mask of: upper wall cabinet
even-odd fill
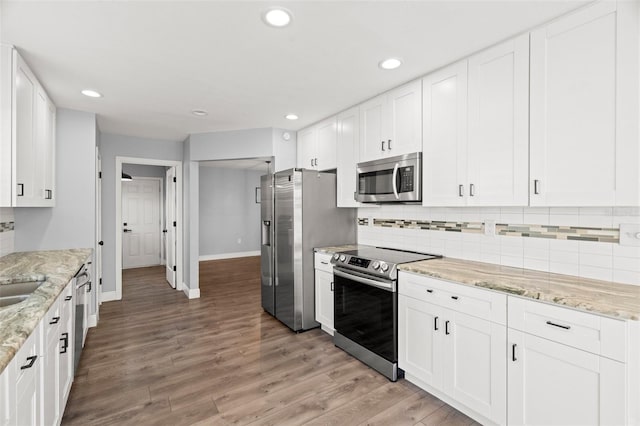
[[[639,199],[638,82],[638,2],[617,2],[601,1],[531,32],[531,59],[530,202],[532,206],[591,206],[638,205]]]
[[[309,128],[304,129],[298,132],[297,159],[298,167],[303,168],[321,170],[330,170],[336,168],[336,150],[337,130],[336,117],[332,117],[317,124]]]
[[[422,99],[421,80],[417,80],[383,94],[360,105],[360,161],[368,161],[386,157],[405,154],[422,150]]]
[[[30,69],[13,47],[2,44],[0,52],[2,56],[0,75],[2,90],[0,94],[0,178],[0,207],[51,207],[55,205],[55,130],[56,108]]]
[[[424,188],[423,204],[430,206],[461,206],[468,205],[511,206],[528,204],[528,128],[529,36],[525,34],[484,51],[427,76],[423,81],[424,170],[423,174]]]
[[[355,201],[356,183],[357,179],[356,174],[356,167],[359,160],[359,108],[352,108],[337,115],[337,128],[338,132],[337,141],[337,148],[340,155],[337,156],[337,168],[336,172],[337,188],[337,207],[357,207],[361,204]]]

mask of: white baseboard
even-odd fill
[[[97,317],[94,313],[94,315],[89,315],[88,322],[88,324],[89,328],[96,327],[97,325]]]
[[[199,261],[204,261],[224,259],[255,256],[260,256],[262,252],[258,251],[250,251],[242,252],[228,253],[209,255],[205,255],[199,256]]]
[[[200,298],[200,290],[199,288],[195,289],[191,289],[183,283],[183,290],[187,297],[190,299]]]
[[[119,300],[118,296],[116,291],[108,291],[106,292],[102,292],[100,297],[101,301],[102,302],[106,302]]]

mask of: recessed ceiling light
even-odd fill
[[[85,89],[80,92],[83,94],[83,95],[94,98],[99,98],[103,96],[102,94],[96,91],[89,89]]]
[[[299,117],[295,114],[287,114],[285,117],[286,119],[291,120],[297,120]]]
[[[402,63],[401,59],[395,58],[389,58],[379,62],[378,66],[382,69],[386,70],[390,70],[398,68]]]
[[[193,115],[200,116],[204,116],[208,115],[208,111],[196,109],[191,111]]]
[[[263,18],[264,22],[273,27],[280,28],[285,27],[291,23],[292,17],[291,13],[286,9],[280,7],[276,7],[268,10],[263,13]]]

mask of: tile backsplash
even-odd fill
[[[640,224],[640,208],[633,207],[563,208],[512,207],[494,208],[431,208],[408,205],[391,205],[372,208],[360,208],[358,212],[358,243],[433,253],[457,258],[617,282],[640,286],[640,246],[622,246],[618,243],[620,223]],[[495,223],[495,235],[485,235],[484,223]]]
[[[13,208],[0,208],[0,257],[13,252],[14,250],[14,215]]]

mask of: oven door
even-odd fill
[[[336,267],[334,267],[334,327],[336,332],[391,362],[397,362],[397,301],[396,282],[370,277],[366,275]]]

